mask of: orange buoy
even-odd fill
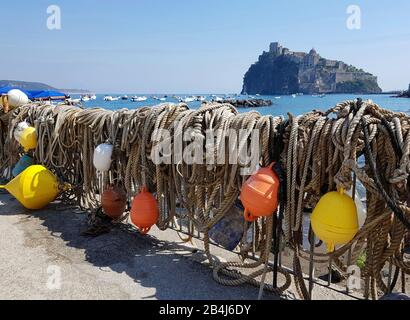
[[[159,210],[157,202],[153,194],[149,193],[146,187],[142,187],[140,192],[134,199],[131,212],[131,220],[133,224],[139,228],[142,234],[147,234],[150,230],[157,222],[159,218]]]
[[[250,222],[256,221],[259,217],[267,217],[272,216],[278,207],[278,195],[280,183],[279,179],[273,169],[274,163],[273,163],[268,167],[260,169],[259,171],[248,179],[242,187],[241,198],[242,203],[245,209],[245,219]]]
[[[122,216],[126,209],[127,203],[127,197],[125,191],[121,188],[117,186],[109,186],[102,195],[101,202],[103,209],[104,213],[108,216],[113,219],[118,219]]]

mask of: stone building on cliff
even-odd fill
[[[270,43],[269,53],[265,51],[259,58],[258,62],[251,66],[244,79],[243,93],[254,94],[281,94],[304,93],[309,94],[332,93],[380,93],[381,90],[377,83],[377,77],[353,66],[348,65],[341,61],[324,59],[320,56],[314,48],[309,53],[301,52],[294,52],[281,46],[278,42]]]

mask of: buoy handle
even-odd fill
[[[331,243],[329,243],[326,245],[328,253],[333,253],[335,250],[335,245]]]
[[[151,229],[151,227],[147,228],[140,228],[139,230],[142,235],[144,235],[148,234]]]
[[[6,186],[4,185],[0,185],[0,189],[6,189]]]
[[[258,219],[256,218],[255,218],[247,208],[245,208],[244,217],[247,222],[253,222]]]

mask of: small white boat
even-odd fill
[[[128,100],[128,96],[126,95],[125,95],[121,97],[121,100]]]
[[[142,97],[135,96],[130,99],[134,102],[143,102],[148,100],[148,98],[144,96]]]
[[[217,102],[222,102],[224,99],[220,97],[217,97],[213,100]]]
[[[280,96],[276,96],[278,97],[276,97],[274,98],[278,100],[282,98]]]
[[[105,96],[104,99],[104,101],[114,101],[114,98],[111,96]]]
[[[90,98],[90,100],[96,100],[97,98],[97,96],[95,95],[91,95]]]
[[[89,96],[84,96],[82,97],[81,98],[82,103],[83,102],[87,102],[91,100]]]
[[[75,104],[81,103],[81,98],[79,99],[74,99],[70,98],[66,100],[67,102]]]
[[[188,103],[194,102],[196,99],[195,97],[186,97],[183,101],[183,102]]]
[[[292,98],[296,98],[298,96],[296,94],[292,94]]]
[[[168,100],[164,97],[162,98],[160,98],[159,101],[163,101],[161,102]]]
[[[206,100],[206,98],[202,96],[198,96],[196,99],[197,101],[202,102]]]

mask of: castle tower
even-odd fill
[[[310,50],[309,54],[305,57],[305,62],[304,60],[305,66],[306,66],[310,67],[315,66],[319,63],[320,57],[320,56],[316,51],[314,48]]]
[[[272,53],[276,56],[282,55],[283,51],[283,49],[281,45],[277,42],[274,42],[270,44],[270,53]]]

